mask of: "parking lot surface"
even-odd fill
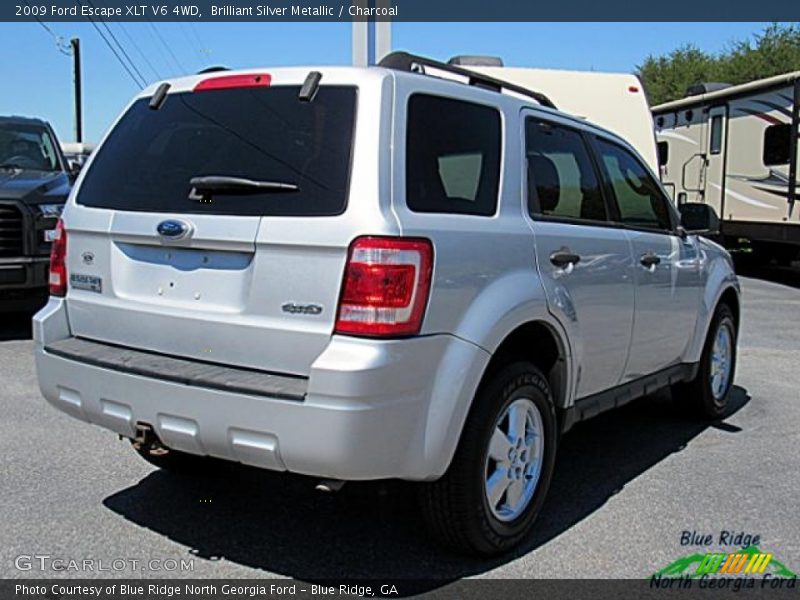
[[[680,545],[685,531],[713,535],[715,550],[721,531],[760,537],[760,546],[796,572],[800,572],[800,519],[797,508],[800,491],[800,273],[774,269],[757,273],[761,278],[743,277],[743,318],[733,414],[718,423],[701,423],[682,417],[665,392],[577,426],[563,439],[548,500],[530,539],[513,555],[485,561],[454,556],[431,544],[416,508],[412,487],[403,485],[350,484],[333,496],[313,491],[313,483],[242,469],[211,471],[191,480],[153,469],[110,433],[71,419],[51,407],[40,397],[36,383],[29,326],[24,315],[0,315],[0,535],[0,577],[171,577],[430,578],[446,581],[469,576],[537,578],[641,578],[700,548]],[[41,571],[41,555],[75,561],[91,560],[95,570]]]

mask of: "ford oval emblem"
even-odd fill
[[[177,220],[166,220],[159,223],[157,227],[157,231],[160,236],[168,240],[179,240],[185,238],[190,234],[192,229],[191,225],[183,221]]]

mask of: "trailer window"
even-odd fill
[[[713,117],[712,116],[711,125],[709,150],[711,155],[716,155],[721,152],[722,140],[722,129],[723,121],[721,115],[717,115]]]
[[[669,154],[669,145],[667,141],[662,141],[657,143],[657,147],[658,159],[659,166],[666,166],[668,162]]]
[[[765,166],[781,165],[790,163],[790,147],[791,125],[787,124],[776,124],[766,128],[764,133],[763,162]]]
[[[410,99],[408,105],[406,151],[406,203],[413,212],[464,214],[490,216],[496,212],[499,183],[501,144],[500,116],[497,110],[487,106],[451,99],[415,93]]]

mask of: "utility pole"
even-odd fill
[[[80,50],[80,42],[79,38],[72,38],[70,41],[73,59],[74,83],[75,126],[75,141],[81,143],[83,139],[82,132],[83,132],[82,121],[82,90],[81,73]]]
[[[371,17],[366,20],[354,19],[352,25],[352,65],[357,66],[364,66],[375,65],[387,54],[391,52],[391,20],[385,17],[381,18]],[[388,7],[390,3],[386,0],[356,0],[356,4],[363,8]]]

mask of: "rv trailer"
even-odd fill
[[[800,94],[800,70],[740,85],[703,84],[690,88],[685,98],[656,106],[652,109],[654,120],[662,181],[679,206],[689,201],[710,204],[720,216],[720,235],[728,247],[738,247],[749,241],[754,257],[764,261],[775,260],[780,264],[788,264],[800,254],[800,206],[796,206],[798,114]]]
[[[480,56],[454,56],[448,62],[452,65],[516,85],[521,88],[538,91],[544,94],[557,106],[558,110],[589,121],[619,135],[634,147],[655,173],[658,169],[657,155],[650,108],[641,82],[635,74],[563,70],[505,66],[500,58]]]

